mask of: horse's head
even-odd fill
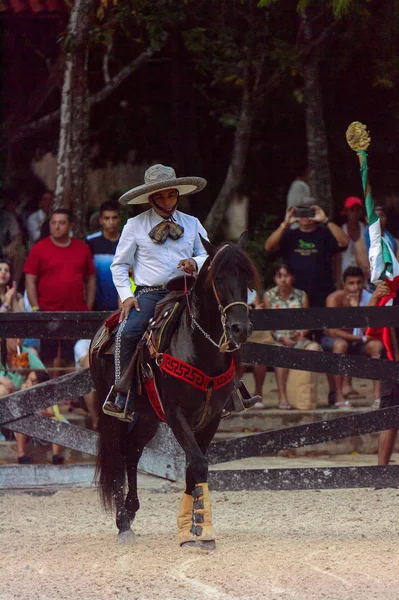
[[[247,232],[241,235],[237,244],[227,242],[216,247],[202,237],[201,240],[208,253],[209,258],[202,269],[207,270],[206,277],[206,285],[212,288],[213,294],[221,314],[222,324],[228,339],[235,347],[247,341],[252,332],[252,326],[249,316],[247,302],[248,288],[252,289],[259,286],[259,277],[255,266],[245,251],[248,239]]]

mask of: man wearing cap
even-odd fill
[[[144,179],[145,183],[125,193],[118,201],[123,205],[149,203],[150,209],[133,218],[128,220],[122,232],[111,268],[114,283],[122,303],[119,329],[116,337],[115,350],[115,380],[117,384],[148,324],[149,319],[154,315],[156,303],[169,292],[165,287],[169,280],[181,275],[181,271],[191,274],[199,270],[207,258],[207,254],[201,242],[199,234],[208,239],[206,231],[196,218],[176,210],[180,194],[185,195],[200,192],[206,185],[206,180],[199,177],[189,177],[177,178],[173,168],[158,164],[147,169]],[[126,420],[132,420],[134,415],[131,410],[125,411],[126,397],[121,393],[110,393],[103,407],[104,413]],[[133,296],[129,279],[129,269],[133,266],[136,288]],[[249,408],[258,398],[250,399]]]
[[[270,252],[280,251],[283,262],[290,266],[295,276],[295,287],[306,292],[311,307],[324,306],[327,296],[335,290],[332,263],[332,257],[346,248],[348,243],[348,239],[345,233],[324,213],[323,209],[315,204],[313,198],[305,198],[303,207],[294,207],[287,210],[284,220],[265,242],[265,251]],[[313,209],[312,216],[301,217],[298,211],[302,208],[310,209],[311,205]],[[296,222],[300,226],[296,229],[290,229],[291,225]]]
[[[342,215],[346,216],[347,221],[342,225],[342,229],[348,237],[349,242],[347,249],[338,256],[337,267],[337,280],[342,282],[342,277],[347,268],[358,266],[355,255],[355,243],[364,236],[365,229],[366,227],[362,220],[364,216],[364,208],[362,200],[359,197],[351,196],[345,199]]]

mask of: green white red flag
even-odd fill
[[[384,306],[391,305],[396,295],[399,288],[399,264],[393,251],[389,244],[383,237],[379,215],[375,212],[375,207],[371,192],[370,186],[368,186],[368,173],[367,154],[364,150],[360,150],[356,153],[361,156],[361,174],[363,187],[365,195],[365,204],[369,224],[370,244],[369,252],[370,272],[370,281],[375,284],[382,281],[386,281],[390,287],[390,294],[381,298],[378,303],[378,306]],[[367,336],[379,339],[383,342],[390,360],[394,360],[394,354],[391,336],[389,328],[369,328],[366,332]]]

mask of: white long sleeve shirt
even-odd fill
[[[127,221],[120,238],[111,268],[114,284],[122,302],[132,296],[128,272],[133,265],[135,285],[140,286],[158,286],[165,285],[170,279],[182,275],[181,270],[177,268],[177,264],[183,259],[192,258],[196,261],[199,271],[208,256],[199,238],[199,234],[208,239],[205,229],[195,217],[176,211],[173,216],[176,222],[184,228],[184,234],[179,240],[172,240],[169,236],[163,244],[156,243],[148,236],[151,229],[165,219],[151,209]]]

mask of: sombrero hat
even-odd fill
[[[139,204],[148,202],[149,196],[156,192],[172,188],[178,190],[180,195],[187,195],[201,191],[207,184],[206,180],[200,177],[187,177],[177,178],[173,168],[161,164],[157,164],[148,168],[145,173],[144,178],[145,183],[126,192],[119,199],[119,203],[123,205],[132,204]]]

